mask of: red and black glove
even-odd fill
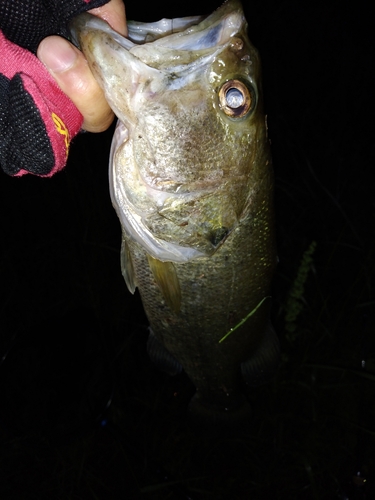
[[[31,0],[9,0],[0,2],[0,166],[7,174],[19,176],[28,173],[44,176],[50,176],[65,166],[70,142],[80,129],[83,119],[78,110],[72,102],[60,89],[55,81],[35,55],[39,42],[47,36],[55,34],[67,37],[67,24],[71,18],[82,12],[105,4],[110,0],[51,0],[47,1]]]

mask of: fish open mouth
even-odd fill
[[[180,106],[178,92],[189,92],[189,108],[197,110],[196,126],[198,130],[201,94],[193,87],[199,85],[205,70],[223,50],[233,45],[235,51],[241,51],[243,43],[236,35],[247,25],[240,4],[234,0],[225,3],[210,16],[198,16],[176,19],[163,19],[154,23],[129,22],[127,39],[116,32],[104,21],[85,12],[71,22],[72,39],[83,51],[95,76],[105,92],[106,98],[119,120],[112,144],[110,159],[110,187],[112,201],[126,234],[141,245],[151,256],[159,260],[180,263],[211,255],[229,234],[238,215],[221,191],[216,207],[222,202],[223,208],[213,209],[212,193],[221,189],[220,183],[228,183],[228,178],[208,180],[212,172],[204,172],[198,180],[192,179],[189,165],[196,166],[187,156],[185,167],[169,172],[176,162],[170,152],[172,167],[164,168],[163,161],[155,144],[161,144],[172,136],[176,127],[164,132],[164,140],[157,141],[152,148],[147,143],[147,133],[136,132],[140,124],[160,131],[163,125],[154,117],[161,106],[161,97],[167,93],[175,106]],[[235,84],[228,83],[218,96],[217,111],[223,110],[229,118],[244,116],[254,104],[250,91],[246,95],[246,85],[235,79]],[[195,204],[192,218],[185,218],[183,203],[188,207]],[[168,208],[176,204],[182,215],[178,220]],[[201,139],[199,133],[193,132],[192,147]],[[208,185],[201,192],[193,187],[202,182]],[[220,162],[219,154],[213,150],[214,165]],[[154,172],[158,166],[166,177],[157,182],[161,175]],[[149,113],[150,117],[148,123],[142,115]],[[154,214],[158,215],[160,224],[155,223]],[[197,220],[203,213],[203,223]],[[176,143],[182,138],[176,134]],[[148,151],[141,160],[136,159]],[[213,107],[209,102],[205,108]]]
[[[226,45],[233,42],[233,38],[246,24],[240,4],[233,0],[224,4],[208,16],[195,16],[173,19],[163,19],[153,23],[128,22],[128,38],[123,37],[101,19],[88,13],[83,13],[72,20],[70,24],[71,39],[84,53],[94,74],[103,88],[110,105],[120,119],[126,124],[128,116],[124,116],[117,99],[122,99],[125,93],[120,90],[118,80],[114,74],[114,66],[131,69],[131,86],[128,75],[129,71],[122,71],[122,85],[127,94],[132,93],[139,84],[153,80],[154,84],[150,86],[149,91],[157,91],[162,80],[164,86],[168,79],[170,89],[178,89],[185,85],[188,79],[199,77],[201,68],[214,58]],[[112,58],[114,65],[107,64]]]

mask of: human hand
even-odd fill
[[[40,43],[37,52],[37,56],[44,64],[61,89],[73,102],[84,118],[82,128],[90,132],[100,132],[106,130],[113,120],[114,116],[106,101],[102,90],[97,83],[89,68],[86,60],[81,52],[64,38],[56,36],[49,36]],[[126,36],[127,32],[124,0],[111,0],[110,2],[98,8],[88,11],[107,21],[113,29]]]

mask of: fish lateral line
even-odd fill
[[[238,324],[231,328],[230,329],[227,334],[224,335],[219,341],[219,343],[221,343],[231,334],[246,322],[251,316],[255,314],[255,312],[259,309],[266,299],[271,298],[271,296],[267,296],[262,299],[254,309],[249,313],[248,313],[246,317],[241,320]]]

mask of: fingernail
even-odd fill
[[[71,68],[74,64],[78,56],[75,49],[68,41],[63,38],[55,36],[51,36],[43,40],[38,47],[37,56],[47,67],[51,71],[55,73],[61,73]]]

